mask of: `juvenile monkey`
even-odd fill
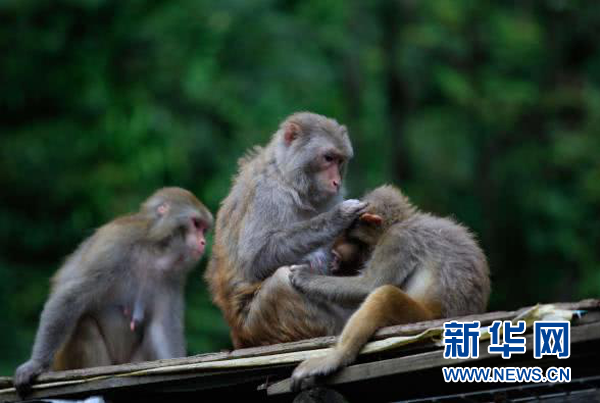
[[[184,356],[186,352],[183,325],[184,300],[182,296],[187,273],[205,252],[205,232],[212,227],[213,216],[191,192],[180,188],[171,187],[158,190],[144,202],[137,213],[118,218],[98,229],[75,250],[52,279],[52,290],[43,310],[30,359],[16,370],[14,384],[20,393],[26,392],[34,379],[46,369],[62,370]]]
[[[239,171],[231,190],[217,214],[214,245],[210,262],[205,276],[216,304],[222,311],[231,329],[231,337],[236,348],[285,342],[340,332],[350,312],[311,300],[292,288],[289,282],[289,267],[281,267],[308,261],[313,270],[326,271],[329,253],[335,239],[364,209],[367,204],[354,200],[342,201],[341,189],[347,162],[352,156],[353,152],[346,128],[332,119],[312,113],[295,113],[284,120],[266,147],[258,147],[241,160]]]
[[[479,313],[485,310],[490,292],[489,270],[485,256],[472,235],[466,228],[447,218],[441,218],[418,211],[396,187],[382,186],[367,194],[362,200],[368,203],[368,208],[337,242],[334,250],[340,257],[341,263],[354,262],[363,266],[358,276],[340,277],[317,275],[298,266],[291,268],[290,280],[293,286],[307,296],[325,303],[347,306],[361,306],[348,321],[333,352],[322,358],[310,359],[300,364],[292,374],[293,388],[311,386],[315,376],[327,375],[351,363],[375,331],[384,326]]]

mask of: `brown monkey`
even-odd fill
[[[283,122],[266,147],[258,147],[241,160],[239,171],[229,195],[223,202],[217,216],[214,245],[206,276],[215,303],[222,310],[231,330],[231,337],[236,348],[285,342],[324,335],[339,333],[351,311],[312,301],[292,288],[289,282],[289,267],[281,267],[307,261],[313,270],[326,272],[334,239],[363,211],[366,205],[356,200],[342,201],[341,188],[347,162],[352,156],[353,152],[346,128],[332,119],[316,114],[304,112],[291,115]]]
[[[144,202],[138,213],[118,218],[100,228],[77,248],[53,278],[51,294],[42,312],[31,358],[16,370],[14,384],[21,394],[25,392],[37,375],[49,368],[60,370],[184,356],[186,352],[183,328],[183,289],[186,275],[203,254],[205,246],[205,232],[213,225],[212,215],[193,194],[184,189],[171,187],[160,189]]]
[[[364,261],[364,266],[357,277],[340,277],[317,275],[298,266],[291,268],[290,279],[294,287],[309,297],[326,303],[347,306],[356,306],[362,302],[359,309],[353,314],[344,328],[337,345],[328,356],[304,361],[292,374],[294,389],[311,385],[315,376],[327,375],[352,362],[369,338],[381,327],[418,321],[480,313],[485,310],[490,292],[489,270],[485,256],[472,235],[466,228],[447,218],[440,218],[418,211],[399,190],[391,186],[383,186],[367,194],[362,200],[368,203],[367,211],[345,233],[335,244],[341,261]]]

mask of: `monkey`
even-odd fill
[[[327,270],[320,270],[322,274],[328,275],[328,274],[340,276],[357,275],[359,271],[364,265],[370,255],[370,250],[369,245],[350,237],[348,233],[350,228],[356,228],[356,221],[335,240],[329,256],[323,260],[330,265]],[[376,224],[380,222],[381,217],[377,215],[368,213],[364,213],[358,218],[358,222],[363,225],[371,223]]]
[[[469,230],[451,219],[438,217],[419,211],[398,188],[386,184],[374,190],[361,199],[369,204],[363,214],[339,237],[334,248],[342,261],[362,265],[357,276],[343,277],[319,275],[295,266],[290,269],[290,281],[295,288],[307,296],[325,303],[359,307],[349,319],[331,353],[324,357],[305,360],[292,373],[292,388],[297,389],[311,386],[318,376],[328,375],[353,362],[365,343],[381,327],[427,320],[480,313],[485,311],[490,293],[489,271],[486,257]]]
[[[213,224],[212,213],[190,192],[178,187],[167,187],[158,190],[143,203],[137,213],[119,217],[98,229],[78,246],[53,277],[50,295],[42,311],[30,359],[16,369],[14,384],[20,394],[26,394],[37,375],[49,369],[64,370],[184,356],[186,352],[183,323],[184,302],[183,293],[186,276],[203,255],[206,243],[205,236]]]
[[[292,341],[340,332],[351,311],[312,301],[291,287],[289,280],[289,265],[309,261],[308,268],[322,269],[326,273],[329,252],[335,239],[365,208],[367,204],[356,200],[344,200],[342,187],[348,161],[353,157],[353,151],[346,127],[331,118],[308,112],[300,112],[287,116],[266,146],[254,148],[238,161],[239,168],[230,192],[223,202],[217,214],[214,245],[205,276],[214,302],[222,311],[231,331],[231,338],[235,348],[258,346]]]

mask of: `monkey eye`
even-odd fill
[[[192,220],[194,227],[199,230],[202,226],[202,223],[200,219],[196,217],[195,216]]]
[[[324,156],[324,160],[329,163],[333,162],[335,161],[335,157],[329,154],[325,154]]]

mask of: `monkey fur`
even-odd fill
[[[489,271],[485,255],[468,229],[449,218],[442,218],[421,212],[394,186],[382,186],[367,194],[361,201],[369,203],[366,211],[337,241],[335,247],[342,263],[353,262],[361,265],[358,276],[344,277],[317,275],[299,266],[291,268],[290,279],[294,287],[308,297],[332,305],[360,307],[352,316],[344,328],[336,346],[330,354],[322,358],[310,359],[302,363],[294,372],[292,377],[294,389],[307,387],[314,383],[315,377],[329,374],[352,362],[369,338],[381,327],[412,322],[480,313],[485,311],[490,292]]]
[[[213,224],[212,215],[193,194],[184,189],[171,187],[160,189],[144,202],[137,213],[118,218],[103,226],[81,244],[65,262],[53,278],[51,292],[42,313],[30,360],[16,369],[14,384],[20,394],[26,393],[35,378],[46,369],[62,370],[184,356],[186,352],[183,325],[184,302],[183,291],[187,274],[204,253],[205,233]]]
[[[341,188],[348,160],[354,155],[346,128],[334,120],[314,113],[302,112],[291,115],[282,122],[279,129],[265,147],[257,147],[240,160],[239,169],[231,190],[217,214],[214,245],[205,278],[209,285],[215,304],[221,309],[230,328],[233,345],[238,348],[286,342],[340,332],[351,311],[332,306],[313,301],[291,287],[289,280],[289,265],[305,262],[317,267],[328,264],[327,256],[336,238],[364,209],[367,204],[354,200],[343,201]]]

